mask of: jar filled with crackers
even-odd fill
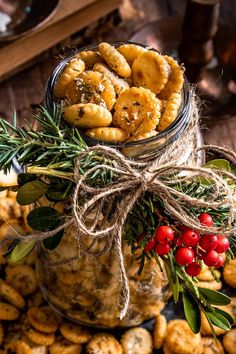
[[[78,128],[82,137],[89,146],[100,144],[114,147],[126,156],[138,161],[161,155],[163,151],[170,150],[170,161],[175,152],[172,144],[182,137],[182,145],[181,163],[191,162],[193,150],[201,144],[201,137],[197,125],[191,128],[193,111],[190,89],[184,75],[184,69],[170,56],[161,54],[155,50],[136,43],[128,42],[101,43],[97,46],[83,48],[61,62],[56,68],[47,83],[45,102],[48,111],[53,110],[53,104],[61,104],[65,123]],[[111,328],[135,326],[159,314],[170,295],[166,273],[162,271],[154,258],[147,259],[140,273],[140,250],[134,250],[127,242],[123,246],[123,256],[130,289],[130,300],[128,312],[123,319],[119,319],[121,284],[119,276],[119,265],[115,252],[107,244],[107,239],[93,239],[88,236],[84,241],[83,247],[78,251],[76,228],[72,226],[66,230],[62,239],[57,248],[51,251],[40,246],[37,270],[42,290],[47,300],[58,312],[75,321],[86,325]],[[86,216],[87,225],[92,225],[95,218],[102,221],[105,216],[101,213],[92,213]],[[64,205],[64,214],[70,213],[70,205]],[[63,263],[69,256],[72,261]],[[185,133],[190,128],[191,134]],[[189,139],[184,139],[185,134]]]

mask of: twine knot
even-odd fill
[[[144,171],[144,172],[137,175],[138,179],[138,181],[139,179],[141,183],[141,187],[143,191],[143,192],[148,191],[151,186],[150,186],[152,179],[152,174],[148,171]]]

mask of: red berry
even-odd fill
[[[172,241],[174,237],[174,231],[171,227],[167,226],[161,226],[156,229],[156,235],[155,237],[158,242],[164,244],[162,243],[167,243]]]
[[[214,268],[221,268],[219,267],[223,266],[224,262],[224,257],[220,255],[218,255],[218,260],[214,266]]]
[[[216,251],[212,250],[211,250],[207,252],[204,257],[203,260],[206,265],[210,267],[214,267],[218,265],[219,261],[219,257],[220,257],[218,253]]]
[[[157,245],[156,243],[155,250],[155,251],[158,255],[163,256],[168,254],[170,250],[170,245],[167,243],[163,243],[165,244],[158,243]]]
[[[177,249],[175,253],[175,258],[176,262],[180,265],[187,265],[193,262],[194,256],[194,251],[191,249],[187,247],[181,247]]]
[[[189,227],[188,227],[184,225],[180,225],[179,228],[180,231],[183,232],[189,230]]]
[[[198,249],[197,252],[197,256],[198,260],[203,260],[204,257],[206,252],[204,250]]]
[[[175,236],[172,242],[174,246],[179,247],[182,245],[182,241],[181,237],[177,236]]]
[[[198,218],[201,223],[202,224],[208,227],[212,227],[213,225],[213,220],[210,214],[206,213],[201,213],[203,214],[200,214]]]
[[[149,251],[153,249],[155,245],[156,242],[155,239],[153,239],[149,240],[149,241],[146,245],[144,249],[144,251],[148,252]]]
[[[199,244],[205,251],[209,251],[215,249],[218,243],[218,239],[217,236],[209,234],[202,236],[199,242]]]
[[[192,263],[188,265],[185,269],[186,273],[191,276],[193,277],[198,275],[201,271],[201,267],[199,263],[195,262],[192,262]]]
[[[229,248],[230,245],[229,240],[226,236],[222,235],[218,235],[217,238],[218,239],[218,243],[215,249],[216,252],[221,253],[226,252]]]
[[[182,241],[184,245],[189,247],[193,247],[197,245],[200,239],[200,237],[199,233],[189,229],[184,232],[183,231],[182,237]]]

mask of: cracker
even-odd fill
[[[63,337],[71,342],[78,344],[81,344],[86,343],[90,340],[92,336],[89,330],[82,326],[71,323],[65,322],[60,327],[60,331]]]
[[[111,45],[107,43],[100,43],[99,46],[99,50],[100,54],[102,57],[113,71],[115,71],[119,75],[123,77],[129,77],[131,74],[131,69],[128,63],[123,55],[115,48]]]
[[[80,103],[82,104],[75,104],[65,108],[64,111],[64,118],[66,122],[73,126],[81,128],[94,128],[98,127],[107,126],[111,124],[112,120],[112,116],[110,112],[105,108],[96,104],[90,103],[84,103],[86,104]]]
[[[133,63],[132,68],[132,79],[135,85],[140,87],[140,86],[148,89],[157,94],[164,88],[168,80],[170,68],[165,58],[161,55],[156,52],[152,51],[147,51],[137,57]]]
[[[103,127],[99,128],[93,128],[86,131],[85,134],[86,135],[97,140],[99,140],[114,143],[118,143],[123,142],[127,140],[128,136],[121,128],[113,127]]]
[[[67,63],[67,64],[62,72],[59,76],[54,87],[54,93],[56,97],[64,97],[66,93],[66,90],[69,84],[81,73],[85,70],[85,66],[84,62],[80,59],[74,58],[73,57],[69,63]]]
[[[135,44],[124,44],[120,46],[117,49],[126,59],[130,66],[131,65],[137,57],[141,54],[148,51],[145,48]]]
[[[132,353],[135,354],[150,354],[154,351],[153,350],[152,338],[150,334],[146,329],[138,327],[129,330],[124,333],[121,339],[121,343],[123,348],[124,354],[128,354]]]
[[[159,121],[160,115],[160,102],[150,90],[143,88],[132,87],[132,88],[125,91],[121,93],[116,102],[115,107],[114,119],[116,124],[128,134],[133,135],[142,134],[151,131],[155,129]]]
[[[159,98],[166,100],[169,100],[172,94],[175,93],[180,93],[181,90],[183,86],[184,80],[184,69],[171,57],[166,55],[164,57],[166,60],[170,67],[170,72],[167,83],[166,84],[164,88],[159,94]]]

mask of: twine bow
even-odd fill
[[[226,182],[225,177],[236,183],[236,177],[230,172],[192,165],[180,165],[176,162],[163,163],[163,157],[148,161],[135,161],[127,158],[116,149],[101,145],[97,145],[79,153],[76,160],[74,178],[75,187],[71,201],[72,205],[72,213],[70,218],[57,228],[51,231],[35,233],[27,236],[27,241],[34,240],[41,241],[56,234],[61,230],[73,225],[77,227],[78,243],[86,253],[94,253],[83,248],[82,237],[91,237],[94,241],[105,237],[108,242],[109,247],[95,254],[100,254],[106,252],[112,247],[117,257],[121,274],[122,296],[120,319],[124,317],[128,310],[130,293],[128,279],[126,273],[122,249],[122,236],[125,222],[134,205],[145,192],[150,192],[158,197],[167,211],[179,222],[202,233],[224,234],[229,236],[232,232],[232,226],[234,219],[234,192]],[[229,210],[227,221],[224,227],[217,227],[207,228],[200,224],[198,218],[189,212],[188,207],[210,209],[215,209],[223,205],[228,206]],[[213,193],[201,199],[187,195],[181,188],[182,184],[196,182],[200,177],[209,180],[214,188]],[[103,187],[90,187],[88,178],[98,169],[113,171],[116,177],[112,183]],[[89,169],[82,175],[78,173],[80,161],[94,152],[100,154],[105,162]],[[85,217],[93,210],[98,215],[102,208],[107,210],[107,216],[101,224],[96,216],[93,223],[89,227]],[[203,146],[201,150],[214,150],[223,154],[235,162],[236,154],[226,149],[215,146]],[[0,242],[0,247],[13,239],[25,240],[25,236],[20,235],[15,232],[14,236],[6,238]],[[49,265],[58,266],[72,261],[76,258],[72,258]],[[81,207],[79,203],[82,196],[86,200]],[[115,207],[112,213],[111,206]],[[199,152],[195,151],[195,156]]]

